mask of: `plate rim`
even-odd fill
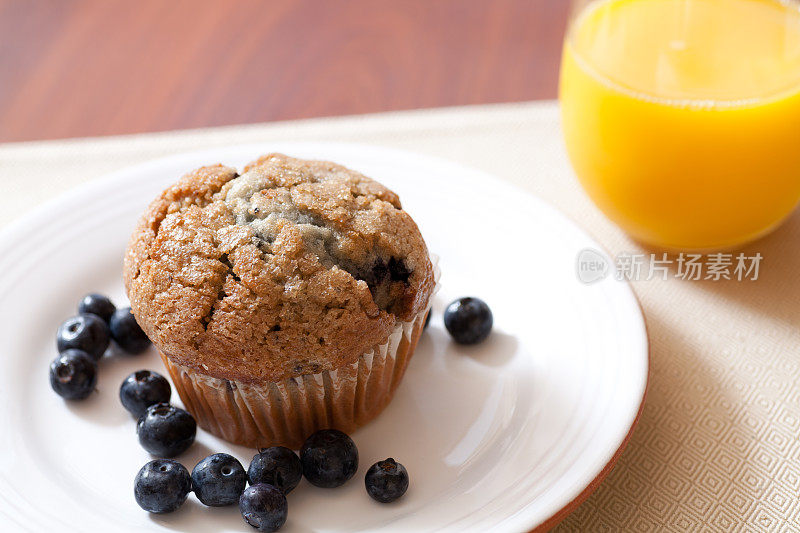
[[[554,528],[565,519],[590,497],[602,484],[614,469],[627,446],[640,421],[651,383],[652,347],[650,341],[650,331],[645,312],[639,296],[630,286],[630,282],[624,281],[630,287],[642,318],[647,342],[646,367],[647,371],[643,394],[635,417],[627,433],[612,456],[593,480],[572,500],[542,523],[530,529],[528,533],[544,533]],[[608,252],[603,246],[603,252]]]
[[[529,201],[572,226],[595,244],[605,255],[610,256],[605,246],[581,224],[546,200],[488,171],[447,158],[406,149],[390,147],[378,144],[324,141],[289,140],[253,142],[211,146],[196,150],[180,151],[144,161],[102,174],[48,199],[27,212],[17,217],[0,230],[0,248],[7,246],[31,225],[39,225],[52,206],[68,202],[97,190],[101,191],[118,181],[125,181],[129,175],[140,173],[182,159],[199,158],[206,154],[224,150],[261,152],[282,151],[291,152],[291,146],[303,151],[346,149],[359,149],[382,152],[388,155],[409,156],[417,159],[464,170],[525,197]],[[621,282],[636,304],[644,335],[645,351],[644,357],[645,377],[638,408],[630,426],[619,445],[593,479],[568,502],[538,524],[529,524],[526,529],[536,533],[550,530],[562,521],[588,498],[602,483],[612,471],[629,442],[640,420],[651,382],[652,350],[647,319],[641,300],[627,279]]]

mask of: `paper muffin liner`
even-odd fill
[[[389,404],[404,374],[422,332],[430,306],[430,300],[428,307],[411,321],[399,322],[385,342],[372,348],[351,364],[314,374],[305,374],[280,381],[254,384],[211,377],[172,361],[161,351],[161,357],[186,408],[195,418],[200,427],[230,442],[255,448],[280,445],[298,449],[309,435],[320,429],[335,428],[348,433],[372,420]],[[434,256],[433,261],[435,285],[433,293],[437,292],[439,275],[438,262]]]

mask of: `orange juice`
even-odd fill
[[[647,243],[668,248],[727,248],[755,238],[775,227],[791,212],[800,197],[800,3],[771,0],[606,0],[592,3],[576,18],[566,39],[560,89],[563,128],[569,155],[579,180],[596,204],[631,236]]]

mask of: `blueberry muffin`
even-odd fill
[[[153,201],[138,223],[125,254],[124,281],[135,317],[157,348],[183,402],[201,427],[231,442],[256,447],[283,445],[297,448],[308,435],[323,427],[351,431],[376,416],[389,403],[413,352],[424,323],[435,284],[434,271],[425,242],[412,218],[403,210],[397,195],[376,181],[332,162],[298,160],[281,154],[269,154],[246,166],[242,173],[221,165],[204,167],[187,174]]]

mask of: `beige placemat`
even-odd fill
[[[741,250],[748,257],[762,254],[758,279],[682,281],[674,264],[667,272],[667,280],[658,277],[633,283],[647,316],[651,345],[651,382],[647,400],[637,429],[614,471],[593,495],[561,524],[560,530],[605,531],[800,530],[800,386],[800,282],[799,216],[795,217],[770,236]],[[486,170],[546,199],[575,219],[615,255],[644,253],[598,212],[581,191],[567,163],[560,136],[557,106],[553,103],[530,103],[410,112],[108,138],[20,144],[0,146],[0,226],[41,202],[78,184],[135,163],[176,152],[247,142],[287,140],[328,140],[361,142],[403,148],[445,157]]]

